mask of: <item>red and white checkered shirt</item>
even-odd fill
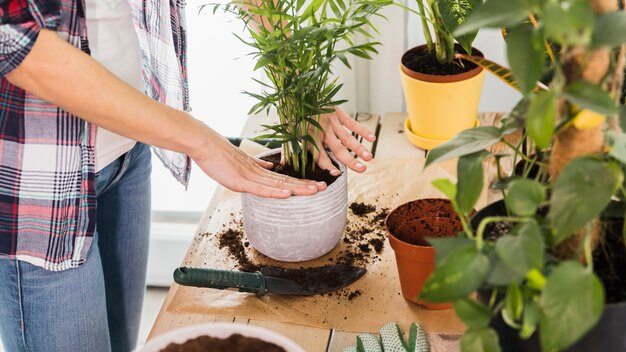
[[[85,52],[89,52],[83,0],[0,0],[0,256],[21,260],[55,271],[76,267],[83,263],[93,238],[96,218],[95,167],[94,147],[95,141],[95,126],[9,83],[4,77],[19,65],[32,48],[41,28],[54,30],[71,44]],[[183,0],[129,0],[133,11],[133,21],[137,30],[143,62],[143,74],[146,94],[175,108],[188,110]],[[181,183],[188,184],[191,163],[187,156],[164,150],[155,150],[157,155]]]

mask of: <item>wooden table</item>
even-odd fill
[[[149,339],[180,327],[201,323],[218,322],[233,322],[258,325],[274,330],[292,339],[309,351],[342,351],[344,347],[356,345],[356,333],[269,321],[261,321],[246,319],[242,320],[229,316],[220,316],[197,314],[182,314],[169,311],[168,309],[174,298],[179,286],[174,283],[171,287],[149,335]],[[377,141],[372,145],[367,145],[374,153],[375,158],[424,158],[427,152],[411,145],[403,135],[403,124],[406,114],[402,113],[388,113],[382,118],[376,115],[359,114],[358,119],[378,135]],[[196,235],[204,232],[216,207],[219,203],[224,188],[218,188],[214,194],[212,199],[197,228]],[[242,137],[251,137],[259,134],[260,118],[250,117],[242,133]],[[436,351],[458,351],[458,338],[451,341],[443,341]],[[493,124],[500,114],[492,113],[486,113],[479,116],[482,124]],[[194,251],[193,241],[187,255]]]

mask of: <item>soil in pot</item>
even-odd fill
[[[463,60],[463,65],[460,65],[458,61],[446,64],[441,64],[434,55],[430,54],[425,46],[408,52],[403,56],[401,62],[407,68],[413,71],[425,74],[443,76],[459,74],[467,72],[477,67],[476,64]],[[459,45],[455,43],[455,52],[458,53],[466,54],[466,51]]]
[[[165,348],[160,352],[247,352],[251,351],[266,352],[286,352],[285,349],[277,345],[255,338],[248,337],[238,334],[234,334],[225,339],[208,336],[201,336],[187,341],[181,344],[172,343]]]
[[[300,171],[296,171],[290,164],[281,164],[281,154],[273,154],[260,159],[271,162],[274,164],[272,171],[284,175],[300,179],[302,179],[302,175]],[[305,174],[306,179],[312,180],[320,182],[324,182],[328,185],[331,185],[339,176],[332,176],[329,171],[316,166],[314,170],[308,169]],[[308,152],[309,160],[314,160],[312,154]],[[337,168],[339,166],[333,161],[332,161]]]

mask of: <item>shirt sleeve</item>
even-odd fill
[[[39,32],[42,28],[56,30],[59,25],[61,17],[61,11],[60,0],[4,0],[0,2],[0,76],[5,76],[17,67],[31,50],[35,42]]]

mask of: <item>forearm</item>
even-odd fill
[[[188,154],[193,157],[193,153],[204,148],[209,148],[212,140],[220,137],[207,126],[186,113],[169,107],[151,99],[116,77],[89,56],[64,41],[54,32],[42,29],[32,50],[18,67],[6,76],[10,82],[43,99],[94,124],[130,138],[159,147]]]

